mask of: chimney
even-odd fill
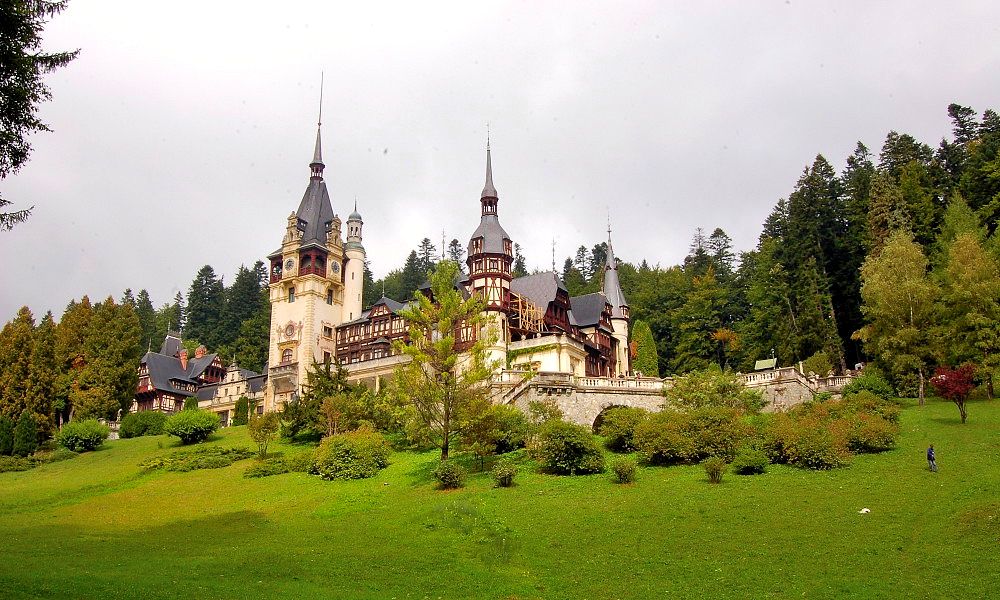
[[[188,367],[188,353],[186,349],[181,349],[179,352],[179,359],[181,363],[182,370],[186,372]]]
[[[195,356],[196,360],[201,358],[207,354],[207,350],[204,345],[200,345],[196,350],[195,352]]]

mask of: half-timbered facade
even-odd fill
[[[200,388],[223,380],[226,370],[217,354],[208,353],[204,346],[197,348],[192,359],[188,357],[188,352],[183,346],[179,334],[170,332],[166,337],[158,353],[149,351],[141,358],[138,370],[138,381],[131,412],[146,411],[157,411],[167,413],[172,413],[182,410],[186,399],[197,395]]]

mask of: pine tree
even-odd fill
[[[266,298],[266,291],[260,292],[261,300],[255,313],[241,324],[239,334],[232,347],[237,364],[245,368],[261,373],[267,360],[270,324],[270,304]]]
[[[951,103],[947,108],[948,115],[952,119],[953,127],[953,133],[956,143],[961,144],[966,144],[977,138],[980,126],[976,119],[976,112],[972,108],[963,106],[956,103]]]
[[[77,383],[86,363],[84,346],[93,312],[93,308],[88,297],[84,296],[79,303],[71,301],[64,312],[55,330],[55,358],[59,369],[56,384],[56,393],[53,403],[56,414],[56,427],[68,420],[72,412],[71,391]]]
[[[55,355],[55,326],[52,312],[47,312],[35,331],[26,396],[26,409],[38,417],[40,439],[49,438],[55,422],[53,399],[56,395],[56,379],[59,373]]]
[[[156,317],[156,313],[147,290],[142,288],[137,296],[135,310],[140,322],[140,328],[142,332],[142,339],[147,345],[151,345],[154,340],[159,341],[163,336],[158,336]]]
[[[692,277],[704,276],[710,269],[712,264],[712,260],[707,248],[707,241],[702,228],[698,227],[695,231],[690,245],[688,254],[684,260],[684,270]]]
[[[426,280],[428,272],[421,267],[421,260],[418,256],[416,251],[411,251],[407,258],[400,277],[400,289],[397,298],[402,301],[412,298],[414,294]]]
[[[410,344],[396,343],[394,349],[410,358],[410,362],[398,368],[394,373],[393,388],[397,397],[413,407],[441,448],[441,460],[448,460],[452,439],[476,421],[490,406],[485,383],[491,378],[495,365],[490,364],[487,348],[496,341],[496,334],[484,320],[483,300],[476,296],[465,300],[453,286],[458,269],[452,261],[441,261],[431,279],[431,289],[435,304],[422,294],[417,297],[418,305],[405,309],[402,314],[409,326]],[[478,338],[463,354],[463,360],[459,362],[456,342],[463,325],[481,332]]]
[[[735,256],[732,250],[732,240],[720,227],[713,230],[705,243],[705,250],[709,253],[717,278],[721,281],[727,281],[733,276],[735,261]]]
[[[725,291],[716,279],[713,271],[710,266],[705,275],[692,278],[692,286],[683,305],[674,314],[677,342],[673,359],[673,370],[680,373],[708,367],[714,360],[717,354],[717,349],[712,335],[725,325],[723,318],[725,311],[726,296]]]
[[[9,417],[0,413],[0,456],[10,456],[13,452],[14,434],[15,422]]]
[[[27,394],[31,363],[31,356],[34,343],[34,319],[29,308],[25,305],[18,312],[15,318],[6,324],[0,332],[0,413],[7,415],[12,419],[17,419],[26,407]]]
[[[581,245],[577,250],[573,261],[573,265],[585,280],[590,279],[591,275],[586,246]]]
[[[458,239],[453,239],[449,242],[447,251],[449,259],[459,264],[460,265],[464,263],[465,249]]]
[[[240,265],[232,284],[225,292],[225,304],[219,328],[219,344],[218,349],[224,346],[230,348],[240,334],[240,329],[244,321],[251,318],[259,311],[261,302],[261,289],[258,276],[255,272]]]
[[[655,341],[651,330],[648,324],[640,320],[636,320],[633,325],[631,338],[635,348],[635,357],[632,363],[632,371],[639,372],[648,377],[659,377],[659,361]]]
[[[37,433],[35,420],[30,411],[24,410],[21,414],[13,431],[13,446],[12,451],[13,455],[24,457],[33,454],[37,446]]]
[[[910,230],[909,220],[902,194],[898,187],[891,177],[884,173],[876,173],[872,180],[871,189],[871,206],[868,218],[869,226],[869,252],[873,254],[881,250],[883,245],[894,232]]]
[[[429,238],[423,238],[420,243],[417,250],[418,264],[418,268],[422,273],[427,274],[433,269],[437,261],[437,249]]]
[[[213,268],[209,265],[204,265],[198,272],[190,287],[187,302],[187,321],[184,338],[198,341],[207,347],[217,349],[223,340],[223,314],[225,307],[225,290],[222,280],[217,277]]]
[[[95,308],[87,330],[87,334],[83,347],[85,364],[70,393],[75,418],[115,418],[118,409],[128,410],[135,392],[137,377],[136,367],[142,350],[139,322],[134,310],[128,305],[116,305],[113,298],[109,297]]]
[[[32,149],[31,140],[33,133],[50,130],[37,116],[38,104],[51,98],[50,88],[41,80],[43,74],[64,66],[76,57],[78,51],[51,53],[41,51],[42,31],[46,22],[65,8],[66,1],[4,3],[0,11],[0,37],[3,41],[0,69],[0,97],[3,107],[3,114],[0,123],[0,180],[17,172],[27,161]],[[26,219],[33,207],[9,212],[0,212],[0,231],[7,230]],[[0,210],[12,203],[0,196]]]
[[[515,242],[514,247],[514,253],[513,270],[512,274],[514,278],[526,276],[528,274],[526,268],[525,259],[521,251],[521,246]]]

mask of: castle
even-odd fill
[[[407,303],[384,297],[365,310],[362,306],[365,251],[362,241],[363,220],[356,207],[346,221],[346,237],[341,220],[334,212],[323,174],[321,130],[318,126],[308,185],[297,210],[288,216],[281,247],[267,256],[270,264],[269,295],[272,309],[264,410],[276,410],[302,391],[308,369],[316,362],[339,360],[348,370],[349,378],[377,389],[405,357],[393,354],[392,341],[407,338],[407,328],[399,312]],[[602,292],[571,298],[558,273],[546,272],[520,277],[513,277],[513,241],[499,221],[499,195],[493,182],[491,151],[487,142],[485,183],[479,199],[481,220],[469,239],[463,277],[455,285],[464,295],[479,295],[486,303],[486,319],[499,332],[498,341],[490,350],[493,359],[513,371],[559,373],[582,377],[620,377],[630,374],[629,333],[629,308],[618,279],[618,266],[609,237]]]

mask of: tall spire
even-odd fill
[[[629,308],[619,281],[617,264],[612,245],[610,219],[609,217],[608,230],[608,242],[602,290],[612,308],[612,318],[618,318],[629,319]]]
[[[486,179],[484,187],[481,196],[482,199],[489,198],[497,199],[498,197],[497,192],[494,186],[492,178],[491,156],[489,135],[488,131],[487,140],[487,156]]]
[[[319,99],[319,107],[316,139],[313,158],[310,164],[311,176],[315,178],[322,178],[324,166],[322,158],[321,139],[322,106],[323,98],[323,74],[321,71],[321,83]]]

